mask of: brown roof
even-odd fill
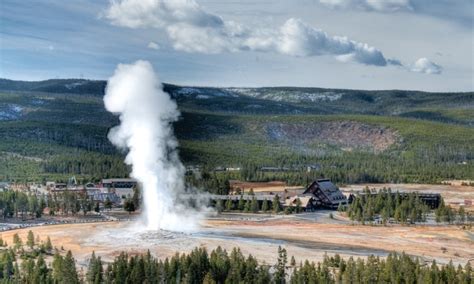
[[[310,202],[311,202],[312,198],[311,196],[294,196],[285,200],[285,206],[287,206],[296,207],[297,201],[297,199],[299,199],[301,203],[300,207],[303,208],[309,207],[308,206]]]

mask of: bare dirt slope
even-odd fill
[[[308,144],[322,143],[329,144],[341,147],[346,150],[361,149],[365,149],[377,152],[382,152],[398,141],[400,138],[397,132],[392,129],[380,126],[372,125],[351,121],[328,121],[330,122],[306,123],[271,123],[267,125],[266,130],[267,136],[273,140],[280,141],[285,141],[294,143],[301,142]]]

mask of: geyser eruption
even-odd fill
[[[172,122],[176,121],[180,114],[175,103],[167,93],[163,91],[162,85],[149,62],[140,60],[132,64],[119,64],[114,74],[108,81],[104,100],[105,106],[108,111],[119,115],[121,123],[110,130],[108,137],[113,144],[120,148],[128,150],[125,162],[132,166],[131,177],[136,178],[141,185],[144,204],[143,217],[147,229],[152,230],[160,229],[176,231],[185,231],[193,229],[196,225],[199,214],[185,210],[177,201],[179,194],[185,192],[184,177],[185,171],[176,151],[177,141],[173,133]]]

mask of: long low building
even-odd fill
[[[250,194],[242,195],[216,195],[212,194],[214,195],[209,195],[209,199],[212,200],[226,200],[239,201],[240,199],[247,200],[251,200],[255,198],[258,201],[262,201],[266,200],[271,201],[274,199],[275,195],[267,194],[262,194],[248,195]]]
[[[97,201],[103,203],[108,199],[113,203],[116,204],[120,204],[122,201],[122,199],[114,193],[88,193],[88,195],[93,201]]]
[[[110,179],[102,179],[102,181],[101,183],[103,187],[110,188],[132,188],[136,186],[137,186],[137,180],[130,178],[112,178]]]
[[[440,204],[442,199],[441,194],[437,193],[428,193],[416,192],[394,191],[396,192],[389,192],[392,196],[392,198],[395,198],[397,194],[398,195],[403,199],[407,199],[411,193],[414,193],[419,199],[421,201],[427,205],[432,209],[434,209],[438,208]],[[349,197],[350,204],[352,201],[355,197],[356,196],[352,193]],[[368,193],[364,192],[357,192],[356,195],[365,195]],[[370,192],[371,195],[375,195],[380,194],[377,192]]]
[[[133,194],[134,189],[138,184],[137,180],[130,178],[113,178],[111,179],[103,179],[101,185],[102,187],[107,189],[107,191],[111,193],[115,193],[118,196],[123,199],[124,198],[131,197]]]

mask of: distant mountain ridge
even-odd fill
[[[52,79],[40,81],[19,81],[0,78],[0,90],[9,91],[29,91],[55,93],[82,93],[98,95],[103,95],[107,81],[80,79]]]
[[[303,98],[308,95],[308,100],[315,100],[324,99],[332,100],[330,96],[334,94],[355,93],[391,93],[406,94],[410,93],[441,94],[473,94],[474,92],[429,92],[414,90],[402,90],[398,89],[388,90],[372,90],[350,89],[327,88],[313,87],[297,87],[289,86],[267,87],[221,87],[203,86],[199,87],[193,86],[181,86],[167,83],[163,83],[165,90],[173,93],[182,89],[186,89],[191,91],[210,90],[219,90],[242,95],[268,99],[281,100],[280,95],[284,95],[288,93],[297,94]],[[0,78],[0,90],[9,91],[35,91],[57,93],[83,93],[99,95],[103,95],[107,82],[104,80],[80,79],[75,78],[61,79],[51,79],[36,81],[31,81],[13,80],[4,78]],[[313,94],[321,94],[321,96],[310,96]],[[268,92],[274,92],[270,96]]]
[[[209,111],[215,113],[268,114],[353,114],[384,115],[406,117],[473,126],[474,120],[467,114],[474,109],[474,92],[435,93],[415,91],[391,90],[378,91],[293,87],[230,88],[179,86],[165,83],[164,88],[178,103],[183,110],[202,111]],[[82,95],[103,96],[107,81],[99,80],[75,79],[53,79],[35,82],[0,79],[0,91],[15,92],[41,92],[55,94],[77,94]]]

